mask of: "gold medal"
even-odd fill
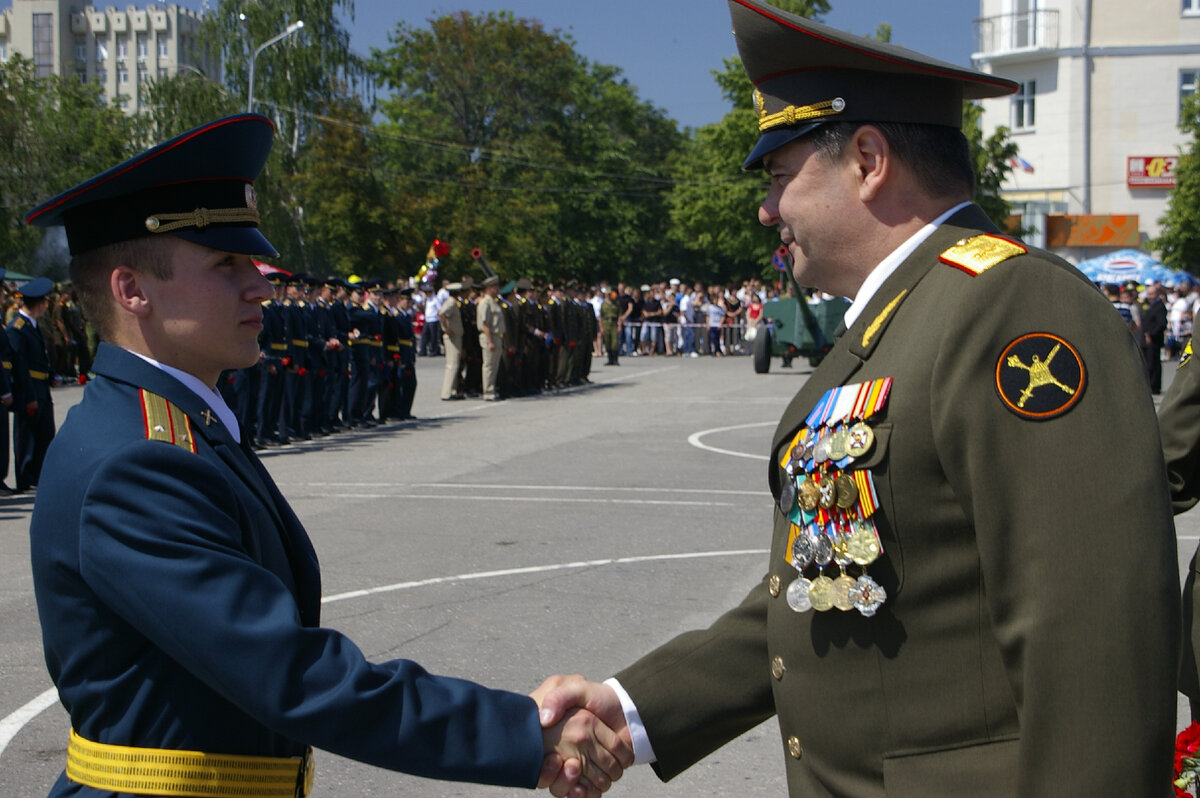
[[[847,541],[847,553],[854,562],[861,566],[866,566],[878,559],[881,550],[876,532],[871,524],[863,521],[856,521],[853,526],[853,530]]]
[[[857,458],[866,454],[873,445],[875,437],[872,428],[863,422],[859,422],[847,432],[846,452],[850,455]]]
[[[824,612],[833,608],[833,580],[821,574],[810,582],[808,598],[813,609],[819,612]]]
[[[840,429],[830,435],[829,440],[830,459],[834,461],[839,461],[847,456],[847,435],[845,430]]]
[[[812,512],[818,507],[818,503],[820,491],[817,486],[811,479],[806,477],[799,485],[797,499],[799,508],[806,512]]]
[[[836,488],[836,505],[843,510],[847,510],[855,506],[858,501],[858,490],[852,477],[843,473],[838,476],[834,481]]]
[[[832,590],[832,597],[833,605],[839,610],[845,612],[854,609],[854,605],[852,596],[852,592],[857,586],[857,580],[843,573],[843,574],[833,581]]]

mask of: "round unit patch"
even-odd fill
[[[1029,333],[1010,342],[1000,355],[996,365],[995,384],[999,397],[1008,409],[1021,417],[1033,420],[1047,420],[1064,414],[1078,402],[1084,391],[1087,377],[1084,362],[1076,349],[1065,339],[1049,333]]]

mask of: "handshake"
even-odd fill
[[[547,788],[555,798],[599,798],[635,761],[631,737],[617,692],[610,686],[585,680],[581,675],[569,676],[551,676],[530,695],[539,706],[545,756],[538,787]]]

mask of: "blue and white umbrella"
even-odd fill
[[[1151,282],[1158,282],[1168,285],[1174,285],[1184,281],[1195,282],[1195,278],[1186,272],[1170,269],[1147,253],[1137,249],[1123,249],[1082,261],[1075,266],[1093,282],[1119,284],[1130,282],[1145,284]]]

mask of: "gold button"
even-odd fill
[[[799,739],[795,736],[790,736],[787,741],[788,752],[793,758],[798,760],[803,757],[803,749]]]
[[[780,680],[783,678],[786,668],[783,660],[781,656],[777,656],[773,658],[771,665],[771,671],[773,676],[776,680]]]
[[[777,575],[772,575],[770,578],[768,587],[770,595],[777,598],[781,590],[781,578]]]

